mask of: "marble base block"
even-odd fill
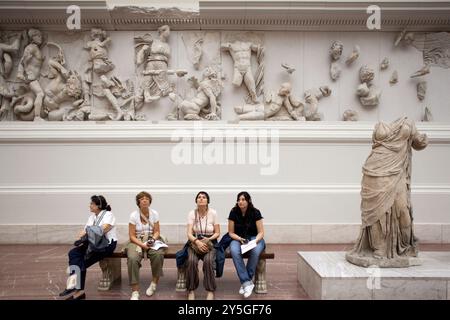
[[[297,276],[300,284],[312,299],[384,300],[403,299],[450,300],[448,289],[450,285],[450,252],[423,252],[419,253],[421,265],[404,268],[379,268],[375,266],[366,268],[357,266],[346,261],[345,256],[346,252],[298,252],[298,261]]]

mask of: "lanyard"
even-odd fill
[[[139,210],[141,219],[145,222],[145,224],[149,226],[149,233],[150,231],[150,226],[153,230],[153,226],[154,224],[150,221],[151,211],[150,209],[149,212],[149,218],[148,218],[144,215],[140,209]],[[141,221],[142,230],[141,234],[143,235],[145,234],[144,225]]]
[[[207,226],[208,220],[208,214],[209,208],[206,214],[206,219],[204,232],[203,230],[200,215],[198,213],[198,209],[195,209],[195,211],[196,221],[198,217],[198,220],[197,225],[201,226],[200,227],[200,234],[202,235],[206,235]],[[198,232],[195,233],[198,235]]]

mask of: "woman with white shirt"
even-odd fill
[[[219,222],[216,211],[209,207],[210,199],[209,195],[205,191],[200,191],[195,198],[197,208],[189,212],[188,216],[187,235],[190,245],[188,249],[188,255],[186,269],[186,285],[188,292],[188,300],[195,300],[195,291],[199,285],[199,276],[198,263],[200,259],[203,261],[204,286],[207,293],[207,300],[213,300],[216,288],[215,275],[215,250],[214,246],[220,234],[220,229]]]
[[[144,257],[149,257],[152,271],[152,280],[150,285],[146,291],[146,296],[151,296],[155,293],[158,282],[161,275],[163,266],[165,249],[161,248],[157,250],[150,248],[154,242],[160,238],[159,213],[155,210],[149,208],[152,201],[152,197],[148,192],[142,191],[136,195],[136,203],[139,209],[131,213],[129,223],[129,238],[130,242],[127,246],[127,257],[129,281],[132,291],[131,300],[139,300],[139,272],[142,265],[141,262]]]
[[[84,229],[79,234],[79,240],[75,242],[77,246],[69,251],[69,266],[73,269],[76,265],[79,269],[79,274],[72,270],[70,277],[74,280],[67,283],[78,283],[80,287],[66,288],[62,293],[61,291],[60,296],[65,296],[71,294],[68,298],[78,300],[87,298],[84,291],[86,276],[86,269],[92,265],[106,257],[111,256],[117,246],[117,238],[115,224],[115,218],[105,198],[101,195],[95,195],[91,197],[90,210],[93,214],[89,217]],[[107,246],[99,251],[94,251],[86,255],[89,245],[86,235],[86,229],[91,226],[101,226],[104,234],[109,243]],[[80,279],[76,278],[80,275]]]

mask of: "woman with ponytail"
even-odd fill
[[[75,247],[68,252],[69,260],[69,266],[71,273],[68,280],[66,289],[59,296],[70,296],[66,299],[73,299],[77,300],[87,298],[84,290],[87,268],[106,257],[111,256],[117,246],[117,238],[115,224],[115,219],[110,206],[102,195],[95,195],[91,197],[90,210],[93,214],[91,214],[84,228],[79,234],[79,239],[74,243]],[[88,227],[100,227],[107,242],[106,246],[101,250],[92,252],[88,255],[86,255],[89,245],[86,231]]]

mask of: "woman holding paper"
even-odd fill
[[[164,261],[165,246],[159,248],[160,229],[159,220],[159,213],[155,210],[149,208],[152,201],[152,197],[149,193],[142,191],[136,195],[136,203],[139,209],[131,213],[129,223],[129,242],[126,248],[129,280],[132,291],[131,300],[139,300],[139,273],[141,266],[141,260],[147,256],[150,260],[152,272],[152,280],[150,285],[146,291],[146,296],[151,296],[155,293],[158,281],[161,275]]]
[[[215,256],[216,251],[214,247],[220,234],[220,226],[216,211],[209,207],[210,199],[209,194],[201,190],[194,199],[198,207],[188,213],[187,235],[189,242],[187,263],[186,264],[186,285],[188,292],[188,300],[195,300],[195,291],[199,285],[199,275],[198,264],[199,260],[203,260],[204,287],[207,292],[207,300],[213,300],[216,288],[215,275]]]
[[[263,218],[259,210],[254,207],[252,201],[251,196],[245,191],[237,194],[237,201],[235,206],[231,211],[228,218],[228,228],[229,236],[233,239],[230,245],[231,254],[241,285],[239,292],[247,298],[251,295],[254,288],[253,279],[259,259],[260,255],[265,248],[263,222]],[[247,265],[244,264],[243,256],[248,250],[248,258]]]

